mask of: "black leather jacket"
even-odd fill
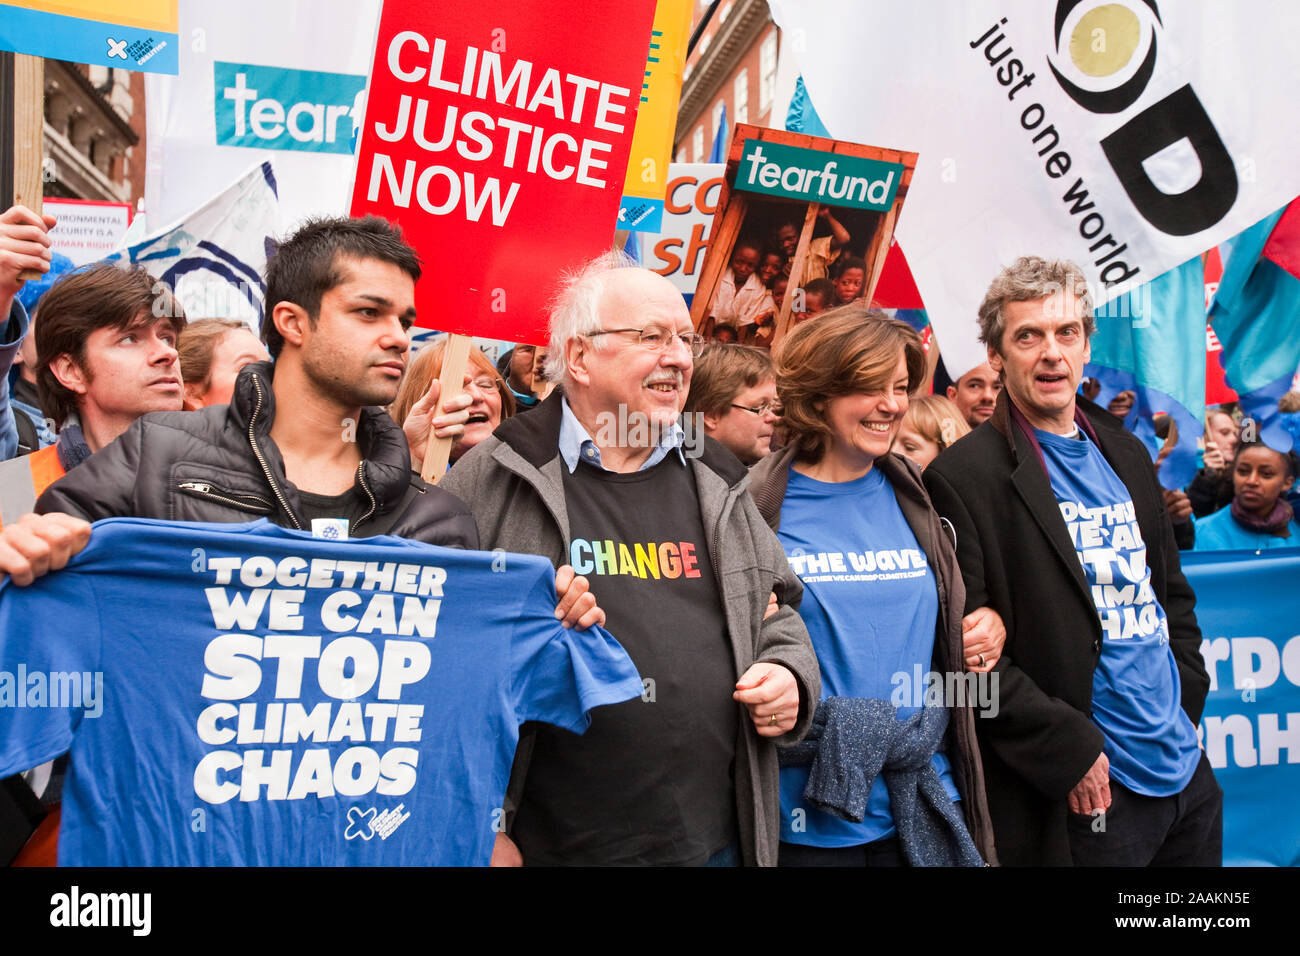
[[[263,516],[284,527],[304,529],[298,489],[287,480],[280,452],[269,436],[276,409],[269,362],[242,368],[229,406],[214,406],[199,411],[150,413],[140,418],[120,437],[50,486],[35,503],[37,513],[64,512],[89,520],[123,516],[180,521],[243,522]],[[372,506],[352,527],[352,535],[394,534],[445,547],[478,548],[478,535],[474,519],[460,498],[426,483],[410,470],[409,449],[401,429],[380,409],[364,408],[355,433],[363,456],[356,482]]]

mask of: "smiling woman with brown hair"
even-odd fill
[[[777,385],[791,442],[751,470],[751,492],[806,588],[800,610],[820,662],[823,694],[810,739],[821,729],[820,741],[788,751],[781,772],[781,865],[980,865],[994,856],[970,699],[957,706],[922,707],[924,687],[900,693],[898,678],[926,673],[992,669],[1005,633],[996,614],[982,607],[963,620],[965,591],[952,544],[930,504],[915,466],[890,451],[910,399],[925,373],[924,351],[918,335],[906,324],[854,305],[832,310],[795,329],[781,345],[777,359]],[[855,781],[857,796],[846,805],[817,782],[834,776]],[[856,757],[874,752],[878,759],[868,766]]]

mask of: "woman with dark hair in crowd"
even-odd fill
[[[516,413],[516,402],[513,391],[480,348],[471,347],[464,379],[464,388],[471,397],[470,416],[461,435],[452,447],[450,458],[452,465],[471,448],[492,434],[501,421]],[[393,404],[388,409],[390,416],[402,426],[410,447],[413,470],[420,471],[426,449],[430,423],[430,411],[424,402],[432,382],[440,378],[446,347],[446,338],[418,351],[411,361]]]
[[[182,332],[177,346],[184,392],[183,409],[191,411],[210,406],[229,404],[238,373],[247,364],[268,361],[270,357],[266,347],[244,322],[234,320],[210,318],[190,322]]]
[[[965,590],[952,541],[930,503],[916,466],[889,452],[910,399],[926,372],[921,338],[906,324],[857,306],[835,309],[794,329],[777,350],[777,384],[791,443],[751,469],[751,492],[806,587],[800,608],[821,664],[823,694],[809,739],[784,753],[781,775],[781,865],[980,865],[994,855],[980,756],[975,737],[974,698],[926,700],[936,672],[941,690],[966,670],[989,671],[999,656],[1005,633],[998,615],[984,607],[963,619]]]
[[[1295,484],[1299,463],[1295,452],[1282,453],[1258,442],[1238,442],[1230,473],[1233,481],[1234,496],[1230,504],[1211,515],[1197,519],[1195,525],[1195,551],[1243,549],[1255,550],[1282,547],[1300,547],[1300,522],[1296,521],[1293,508],[1283,497]]]

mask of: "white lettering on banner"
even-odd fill
[[[1300,712],[1265,712],[1204,717],[1201,733],[1206,752],[1214,769],[1226,768],[1230,763],[1242,768],[1283,764],[1300,764]],[[1294,687],[1300,687],[1300,635],[1293,635],[1279,648],[1278,642],[1262,636],[1203,638],[1200,649],[1210,680],[1210,694],[1221,690],[1220,665],[1228,665],[1232,678],[1231,689],[1244,692],[1242,700],[1257,701],[1257,692],[1275,686],[1280,678]]]
[[[397,80],[542,115],[542,120],[618,134],[623,131],[630,89],[549,68],[539,72],[529,60],[515,60],[507,75],[499,53],[466,46],[459,77],[444,74],[448,59],[447,40],[408,30],[395,34],[388,47],[385,65]],[[437,104],[415,93],[401,95],[392,118],[372,117],[374,133],[383,142],[411,142],[429,154],[440,154],[452,149],[469,162],[484,162],[499,152],[502,166],[602,190],[612,143],[512,119],[477,110],[462,112],[460,105],[446,106],[440,120],[429,115]],[[420,169],[415,160],[407,158],[399,171],[391,155],[375,152],[367,181],[367,202],[387,201],[407,209],[413,200],[430,215],[448,215],[461,208],[467,221],[479,222],[488,208],[493,226],[504,227],[520,188],[520,182],[503,183],[498,179],[436,163]]]
[[[212,702],[198,714],[195,726],[199,741],[217,748],[198,761],[193,777],[196,796],[207,802],[283,800],[375,793],[397,796],[409,792],[416,783],[418,749],[410,746],[364,746],[419,743],[424,705],[400,702],[405,690],[425,679],[433,662],[427,641],[435,637],[447,573],[442,568],[392,562],[357,562],[289,556],[276,561],[261,554],[253,557],[214,556],[205,565],[215,585],[204,589],[217,633],[206,645],[200,694]],[[324,597],[317,620],[305,620],[303,608],[309,590],[336,589]],[[281,748],[307,742],[326,744],[346,741],[354,744],[335,758],[327,748]],[[248,698],[272,690],[275,701],[255,702]],[[301,699],[318,693],[330,699],[307,705]],[[342,636],[298,633],[308,629]],[[379,700],[358,701],[368,694]]]

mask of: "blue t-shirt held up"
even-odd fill
[[[823,697],[876,698],[893,702],[901,719],[916,712],[924,702],[932,660],[938,612],[937,587],[927,559],[899,508],[892,486],[877,468],[849,482],[826,483],[791,469],[778,534],[792,568],[805,586],[800,614],[807,627],[820,664]],[[882,776],[873,781],[863,822],[858,825],[806,805],[803,795],[811,770],[806,766],[781,768],[781,841],[821,847],[849,847],[885,838],[895,833],[888,792]],[[936,753],[932,761],[951,799],[959,799],[945,754]]]
[[[501,818],[500,809],[521,723],[535,719],[582,733],[592,708],[640,696],[643,684],[626,653],[605,630],[568,631],[555,618],[554,568],[540,557],[441,548],[391,536],[331,542],[269,524],[183,524],[137,519],[110,519],[96,524],[88,548],[26,589],[0,582],[0,777],[71,751],[59,843],[61,865],[487,865]]]
[[[1093,720],[1102,733],[1111,777],[1135,792],[1152,797],[1181,793],[1194,774],[1200,754],[1196,730],[1181,705],[1180,679],[1169,641],[1167,617],[1151,587],[1145,547],[1129,490],[1111,468],[1098,447],[1081,432],[1070,438],[1036,429],[1056,499],[1085,575],[1101,623],[1103,642],[1093,681]]]

